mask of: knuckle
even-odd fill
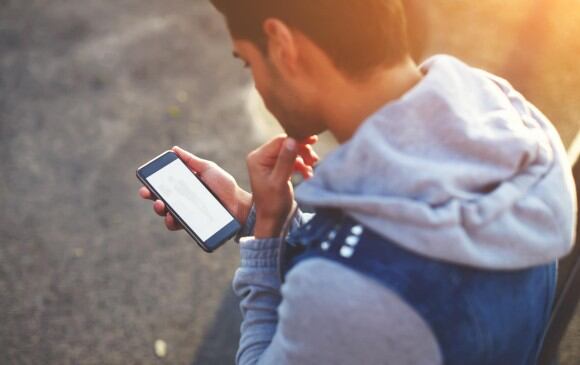
[[[246,161],[248,165],[251,165],[254,160],[255,160],[257,153],[257,151],[255,150],[251,152],[246,156]]]
[[[283,134],[279,134],[275,136],[266,143],[268,145],[274,143],[278,143],[279,141],[287,138],[287,135]]]

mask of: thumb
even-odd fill
[[[206,160],[200,158],[189,152],[184,150],[177,146],[173,146],[172,150],[188,167],[194,171],[199,173],[203,173],[210,166],[210,162]]]
[[[272,177],[276,180],[282,182],[287,182],[291,176],[293,172],[295,163],[298,153],[297,142],[291,138],[287,138],[283,144],[278,156],[276,164],[273,170]]]

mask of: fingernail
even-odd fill
[[[287,138],[285,142],[285,148],[291,151],[295,150],[296,146],[296,141],[292,138]]]

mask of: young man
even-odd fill
[[[247,237],[240,239],[241,265],[234,279],[234,290],[240,295],[244,319],[237,364],[533,364],[551,308],[555,281],[555,261],[570,250],[575,222],[575,192],[563,145],[550,122],[504,81],[447,56],[436,56],[418,68],[409,56],[401,0],[338,1],[334,0],[213,0],[214,5],[224,15],[233,39],[235,54],[251,69],[257,89],[286,132],[247,156],[253,194],[245,192],[220,167],[175,147],[181,158],[204,179],[243,223]],[[313,170],[318,159],[311,147],[319,133],[328,129],[342,145]],[[289,176],[297,170],[308,178],[296,191],[296,202],[315,208],[316,215],[306,223],[300,210],[294,210],[295,198]],[[159,200],[153,205],[171,230],[179,228]],[[140,190],[143,198],[153,198],[146,189]]]

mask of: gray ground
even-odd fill
[[[247,106],[250,77],[232,57],[228,38],[219,17],[204,0],[118,0],[114,1],[42,0],[0,0],[0,183],[0,364],[231,364],[238,336],[239,314],[229,283],[238,262],[237,248],[231,244],[208,257],[183,233],[166,232],[148,204],[138,199],[135,167],[176,143],[218,163],[231,172],[243,186],[248,186],[243,156],[269,133],[252,123]],[[168,343],[168,357],[158,360],[152,350],[157,338]]]
[[[221,20],[204,1],[179,0],[151,1],[134,0],[96,1],[50,1],[0,1],[0,168],[2,172],[0,216],[0,364],[149,364],[226,363],[233,358],[238,334],[238,313],[229,285],[238,260],[234,245],[208,257],[185,235],[166,232],[147,204],[136,195],[139,185],[134,172],[138,165],[176,143],[222,164],[245,184],[246,178],[243,155],[256,144],[248,116],[244,112],[244,89],[250,80],[233,59]],[[152,347],[157,338],[168,343],[168,355],[164,361],[155,358]],[[222,324],[219,330],[212,329],[215,321]]]

